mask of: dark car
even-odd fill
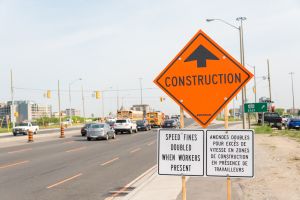
[[[162,128],[178,128],[178,123],[176,119],[167,119],[169,120],[165,120],[162,126]]]
[[[264,123],[265,123],[272,127],[275,127],[281,130],[284,124],[283,125],[282,118],[278,113],[274,112],[265,112],[264,115],[260,114],[259,115],[258,124],[262,123],[262,118],[264,119]]]
[[[82,136],[86,136],[87,132],[87,130],[90,126],[91,124],[95,124],[93,123],[88,123],[84,125],[81,129],[81,134]]]
[[[289,120],[287,124],[287,128],[290,129],[300,129],[300,118],[293,118],[289,119]]]
[[[147,131],[151,129],[151,125],[149,124],[147,120],[138,120],[136,121],[137,127],[138,130],[142,130]]]
[[[105,123],[109,124],[111,128],[114,128],[115,121],[108,121]]]

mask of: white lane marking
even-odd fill
[[[54,184],[47,187],[47,189],[50,189],[54,187],[64,183],[71,180],[76,178],[82,175],[82,173],[80,173],[76,175],[69,178],[63,180]]]
[[[131,151],[130,152],[130,153],[134,153],[141,150],[141,148],[137,148]]]
[[[0,165],[0,169],[2,169],[14,166],[26,163],[30,162],[27,160],[23,161],[22,161],[15,163],[3,165]]]
[[[115,158],[110,160],[106,162],[101,164],[101,166],[104,166],[113,162],[119,159],[119,157],[117,157]]]
[[[32,148],[24,148],[26,149],[22,149],[8,152],[9,154],[22,152],[32,150]]]

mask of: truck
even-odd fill
[[[143,112],[142,111],[128,110],[121,110],[117,112],[117,119],[131,119],[133,121],[142,120],[144,119],[143,114]]]
[[[149,112],[146,114],[148,123],[152,126],[150,127],[161,127],[163,125],[165,118],[164,113],[160,112]]]
[[[32,131],[36,135],[39,130],[39,126],[35,125],[34,125],[30,122],[22,122],[12,129],[13,135],[15,136],[19,134],[27,135],[28,133],[28,131]]]
[[[264,113],[259,113],[258,118],[258,123],[261,124],[262,122],[263,120],[263,122],[268,124],[269,126],[278,128],[280,131],[284,125],[283,122],[282,117],[276,112],[266,112]]]

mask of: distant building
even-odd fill
[[[133,105],[131,108],[131,110],[139,111],[143,111],[143,115],[146,116],[146,113],[150,111],[150,106],[147,104],[140,104],[136,105]]]
[[[44,105],[35,103],[31,101],[27,101],[23,100],[24,101],[15,101],[14,104],[15,109],[14,109],[17,114],[16,119],[15,121],[18,123],[24,121],[33,121],[36,119],[43,117],[51,117],[52,113],[52,109],[51,105]],[[9,116],[9,120],[11,121],[11,117],[14,113],[11,112],[12,105],[12,101],[8,101],[7,103],[3,104],[0,105],[0,118],[6,117],[7,115]]]
[[[295,109],[293,113],[293,108],[289,108],[291,109],[287,109],[286,111],[288,114],[297,115],[298,115],[298,114],[300,110],[300,109],[296,108]]]
[[[66,109],[65,112],[66,116],[70,117],[69,116],[71,115],[72,116],[80,116],[80,110],[79,110],[72,108],[70,109]]]

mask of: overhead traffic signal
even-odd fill
[[[95,93],[96,99],[100,99],[101,96],[100,91],[95,91]]]
[[[47,90],[47,95],[46,95],[49,100],[51,97],[51,90]]]

